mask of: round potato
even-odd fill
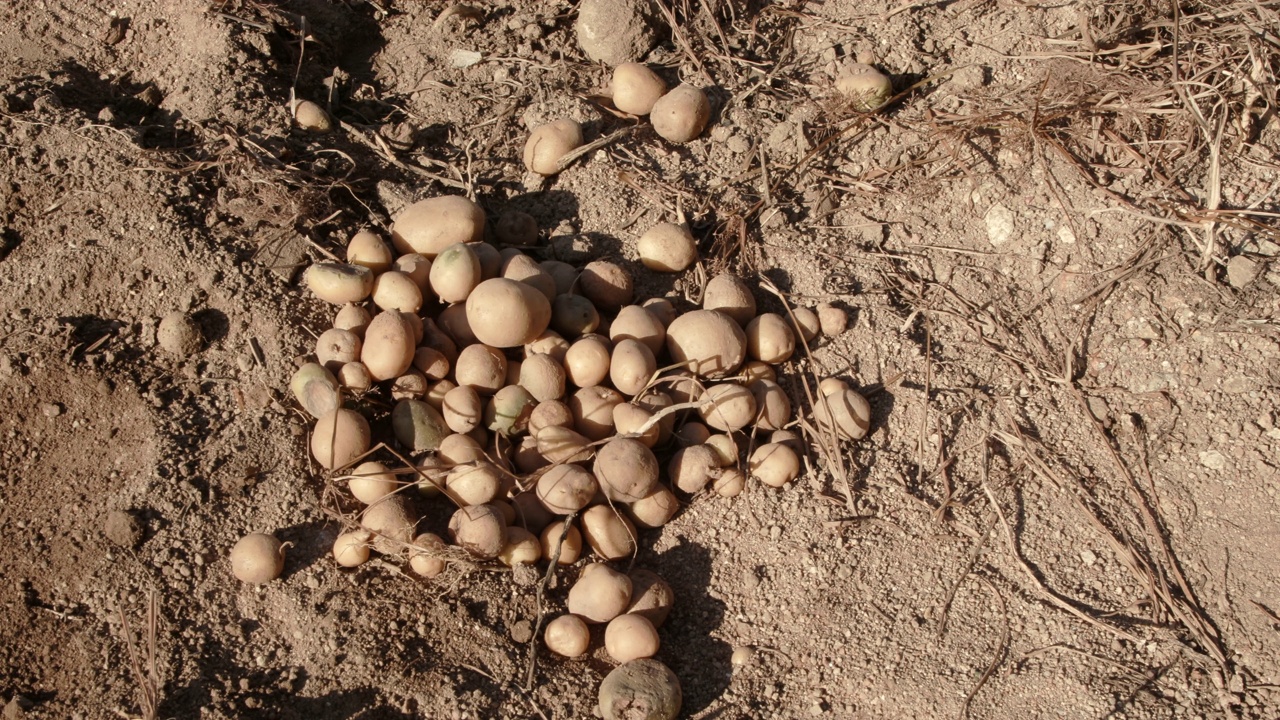
[[[458,357],[454,370],[455,380],[459,386],[469,386],[481,394],[489,396],[504,387],[507,377],[507,360],[498,348],[482,344],[475,344],[465,347]]]
[[[633,293],[633,285],[631,277],[620,265],[607,261],[594,261],[585,266],[579,277],[579,284],[583,294],[598,308],[611,312],[615,312],[632,301]]]
[[[499,217],[494,227],[495,235],[500,243],[513,246],[532,246],[537,244],[539,231],[537,220],[530,214],[517,210],[506,210]]]
[[[644,391],[657,370],[657,363],[653,353],[648,346],[634,339],[627,338],[619,341],[614,346],[610,363],[610,379],[615,388],[627,396],[634,396]]]
[[[667,86],[660,76],[644,64],[637,63],[624,63],[615,67],[611,80],[611,93],[614,105],[620,111],[638,116],[648,115],[655,104],[667,91]]]
[[[749,460],[749,468],[752,475],[768,486],[778,488],[795,479],[800,473],[800,461],[795,451],[785,444],[768,443],[760,446],[753,452]]]
[[[317,338],[315,352],[318,362],[331,372],[339,370],[344,364],[359,360],[363,343],[355,333],[350,331],[332,328],[325,331]]]
[[[688,84],[682,84],[659,98],[651,108],[650,121],[656,134],[671,142],[681,144],[686,143],[698,137],[705,128],[710,118],[711,110],[709,99],[703,90]]]
[[[713,278],[707,283],[703,297],[703,308],[707,310],[717,310],[729,316],[741,327],[745,327],[756,315],[756,303],[749,286],[738,276],[728,273],[723,273]]]
[[[790,358],[795,348],[795,336],[788,322],[776,313],[764,313],[750,320],[746,327],[746,333],[749,355],[754,359],[771,364],[783,363]]]
[[[383,310],[397,310],[403,312],[416,314],[423,304],[423,293],[417,284],[408,274],[396,271],[388,271],[379,274],[375,280],[371,296],[376,306]]]
[[[312,434],[310,443],[313,456],[322,467],[332,470],[350,464],[368,451],[371,445],[371,430],[365,418],[356,411],[338,408],[318,418]]]
[[[637,502],[651,495],[658,483],[660,473],[658,462],[652,451],[639,440],[615,437],[598,448],[593,465],[593,472],[606,498],[612,501],[627,503]]]
[[[614,406],[623,402],[624,398],[615,390],[601,386],[595,386],[580,389],[569,398],[568,404],[573,414],[577,430],[591,440],[602,440],[614,434],[612,411]]]
[[[433,260],[444,249],[458,243],[478,242],[484,239],[485,214],[477,204],[461,196],[441,196],[420,201],[403,210],[396,218],[392,227],[392,240],[397,251],[401,253],[418,253]]]
[[[556,296],[551,305],[551,327],[558,333],[567,338],[575,338],[581,335],[594,332],[600,325],[600,316],[594,304],[584,296],[567,294]]]
[[[521,346],[533,342],[546,330],[551,320],[551,305],[545,296],[531,285],[506,278],[494,278],[483,282],[472,292],[466,303],[466,314],[468,323],[477,340],[487,345],[504,348]]]
[[[696,242],[686,224],[659,223],[641,236],[636,244],[641,261],[648,269],[660,272],[681,272],[697,261],[698,255]]]
[[[368,230],[361,230],[354,235],[348,243],[346,257],[348,264],[365,266],[375,273],[383,273],[391,268],[394,258],[390,247],[376,234]]]
[[[558,515],[567,515],[578,511],[587,506],[599,488],[595,476],[580,466],[572,464],[555,465],[542,474],[534,487],[538,497],[549,511]]]
[[[564,367],[568,381],[581,388],[597,386],[608,377],[611,363],[610,345],[600,336],[592,335],[578,339],[568,349],[564,357]]]
[[[607,560],[618,560],[632,555],[636,549],[636,529],[629,519],[608,505],[594,505],[585,510],[581,517],[583,535],[588,544],[597,555]]]
[[[715,310],[698,310],[681,315],[667,329],[667,348],[672,359],[683,364],[699,376],[717,378],[732,375],[742,363],[746,354],[746,337],[740,326],[727,315]]]
[[[632,592],[632,580],[626,575],[618,572],[603,563],[592,563],[585,567],[569,591],[566,603],[569,612],[592,624],[603,624],[622,614],[630,603]]]
[[[444,303],[460,303],[466,300],[474,289],[481,283],[482,271],[478,256],[468,245],[459,242],[444,249],[434,258],[429,275],[429,282],[432,292]]]
[[[610,326],[609,335],[612,342],[616,343],[623,339],[634,339],[644,344],[656,357],[662,353],[665,347],[666,327],[654,313],[643,307],[636,305],[629,305],[620,310]]]

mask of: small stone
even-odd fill
[[[533,631],[531,623],[526,620],[521,620],[516,622],[511,626],[510,631],[511,638],[516,642],[522,644],[528,643],[533,638]]]
[[[984,218],[990,243],[994,246],[1001,247],[1013,239],[1015,227],[1015,218],[1013,212],[1005,205],[997,203],[989,208]]]
[[[22,695],[16,695],[3,707],[3,720],[19,720],[26,717],[26,711],[32,707],[31,701]]]
[[[734,647],[731,657],[731,664],[734,666],[745,666],[752,663],[755,657],[755,651],[753,647],[745,645]]]
[[[131,513],[116,510],[109,513],[104,524],[104,534],[109,541],[123,548],[131,549],[137,546],[143,537],[143,528],[141,522]]]
[[[60,416],[63,411],[62,406],[56,403],[44,402],[39,405],[41,411],[44,416],[50,418],[54,418]]]
[[[1238,289],[1246,288],[1255,281],[1260,272],[1259,264],[1244,256],[1234,256],[1228,262],[1226,268],[1229,284]]]
[[[1212,470],[1218,471],[1225,470],[1227,463],[1227,459],[1223,454],[1216,450],[1208,450],[1199,453],[1199,460],[1202,465]]]
[[[1097,555],[1090,550],[1086,549],[1080,552],[1080,556],[1083,563],[1087,566],[1092,566],[1097,560]]]
[[[157,329],[157,341],[164,350],[178,357],[188,357],[200,351],[203,341],[202,333],[199,327],[191,317],[184,313],[175,311],[162,318]]]

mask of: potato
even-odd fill
[[[788,445],[769,443],[756,448],[749,460],[749,467],[752,475],[768,486],[779,488],[798,477],[801,468],[799,457]]]
[[[551,176],[560,173],[559,162],[561,158],[583,144],[582,128],[577,122],[564,118],[539,126],[532,131],[524,147],[523,156],[524,165],[528,170],[543,176]]]
[[[546,354],[562,364],[570,346],[568,342],[557,333],[551,330],[546,330],[533,341],[524,345],[524,352],[526,357],[536,354]]]
[[[279,577],[284,569],[284,546],[272,535],[261,533],[251,533],[241,538],[231,550],[230,557],[233,574],[240,581],[253,584],[264,584]]]
[[[605,650],[616,662],[623,663],[640,658],[648,658],[657,653],[660,644],[657,630],[647,618],[639,615],[623,614],[608,622],[605,633]]]
[[[761,430],[779,430],[791,420],[792,408],[790,400],[786,393],[777,383],[762,379],[751,382],[749,389],[754,397],[757,409],[757,415],[753,423]]]
[[[651,412],[634,404],[624,403],[613,406],[613,418],[615,430],[620,436],[636,434],[653,416]],[[642,433],[636,435],[635,439],[647,447],[652,448],[659,442],[661,430],[661,421],[655,423]]]
[[[337,329],[350,331],[363,340],[365,331],[373,316],[369,310],[361,306],[348,303],[341,308],[334,318],[333,327]]]
[[[422,399],[429,390],[429,382],[424,374],[414,368],[410,368],[405,374],[395,379],[392,384],[391,389],[392,398],[397,400],[404,399]]]
[[[665,350],[666,327],[654,313],[643,307],[636,305],[629,305],[620,310],[610,326],[609,333],[610,340],[615,344],[621,340],[630,338],[642,343],[657,357]]]
[[[422,533],[415,537],[409,550],[409,567],[415,574],[428,579],[436,577],[443,572],[447,564],[444,558],[447,551],[443,539],[432,533]]]
[[[590,458],[591,454],[589,447],[591,441],[573,429],[552,425],[541,429],[536,436],[539,452],[551,463],[583,462]]]
[[[869,113],[879,108],[893,96],[893,85],[889,77],[870,65],[862,63],[855,63],[843,70],[836,80],[836,89],[846,100],[851,108],[859,112]]]
[[[711,433],[707,426],[699,422],[693,421],[686,421],[674,434],[676,439],[679,444],[683,446],[689,446],[705,444],[709,440]]]
[[[503,500],[494,500],[491,504],[499,511],[507,527],[513,527],[516,520],[516,514],[514,509],[511,504]]]
[[[382,273],[387,271],[391,268],[394,258],[390,247],[376,234],[368,230],[361,230],[352,237],[347,246],[346,259],[349,264],[363,266],[368,268],[375,273]]]
[[[654,104],[650,113],[650,121],[656,133],[670,142],[681,144],[686,143],[698,137],[705,128],[711,114],[711,107],[706,94],[703,90],[687,84],[682,84],[661,97]]]
[[[632,581],[632,589],[631,600],[627,608],[626,613],[643,616],[651,622],[654,627],[661,627],[665,622],[674,604],[674,594],[669,584],[658,574],[646,569],[637,568],[627,574]]]
[[[558,520],[547,525],[542,531],[540,537],[542,548],[542,558],[549,562],[555,559],[558,565],[573,565],[581,556],[583,545],[581,533],[574,524],[566,524],[567,520]]]
[[[515,246],[532,246],[537,244],[539,229],[536,219],[530,214],[517,210],[507,210],[500,215],[494,227],[495,235],[500,243]]]
[[[394,405],[391,415],[393,433],[398,442],[412,453],[419,453],[438,449],[444,437],[448,435],[448,428],[441,415],[436,409],[424,401],[413,399],[401,399]]]
[[[475,344],[464,348],[458,357],[454,370],[455,379],[459,386],[470,386],[482,395],[491,395],[505,386],[507,364],[505,356],[497,348],[482,344]]]
[[[540,267],[538,263],[526,255],[518,254],[503,263],[500,272],[501,277],[525,283],[535,288],[550,301],[554,300],[557,294],[555,280]]]
[[[348,484],[352,495],[360,502],[366,505],[370,505],[395,492],[400,489],[401,485],[396,476],[382,462],[368,461],[357,466],[352,470]]]
[[[491,503],[460,508],[451,517],[448,527],[450,536],[455,544],[477,557],[487,559],[496,558],[504,547],[506,538],[506,525],[501,511]]]
[[[318,363],[306,363],[295,372],[290,381],[290,389],[295,398],[305,411],[314,418],[318,418],[340,407],[341,403],[340,391],[338,381],[331,372]]]
[[[776,313],[764,313],[750,320],[745,328],[749,355],[756,360],[771,364],[783,363],[792,356],[795,348],[795,336],[787,321]]]
[[[749,386],[754,382],[758,380],[768,380],[776,383],[777,377],[776,371],[770,364],[755,360],[751,360],[743,364],[737,375],[741,378],[741,382]]]
[[[444,249],[434,258],[429,275],[430,290],[443,302],[450,303],[460,303],[466,300],[471,293],[482,281],[482,271],[479,259],[475,252],[467,244],[458,243]]]
[[[668,474],[672,483],[676,488],[688,494],[694,494],[702,491],[708,483],[720,475],[719,457],[714,449],[706,445],[692,445],[676,451],[669,463]]]
[[[342,366],[337,374],[337,379],[340,386],[358,395],[371,389],[374,381],[366,366],[361,362],[352,362]]]
[[[672,359],[676,362],[685,364],[689,369],[700,376],[716,378],[732,375],[742,363],[746,354],[746,337],[740,326],[727,315],[715,310],[697,310],[678,317],[667,329],[667,349]]]
[[[658,484],[660,470],[657,460],[652,451],[638,440],[615,437],[597,449],[592,471],[606,498],[612,501],[626,503],[637,502],[649,496]]]
[[[452,342],[456,342],[456,347],[465,347],[479,343],[471,327],[467,317],[465,303],[456,303],[441,310],[436,319],[444,333],[450,337]]]
[[[582,335],[594,332],[600,325],[601,318],[594,304],[583,295],[558,295],[551,304],[551,327],[558,333],[567,338],[575,338]]]
[[[377,381],[389,380],[398,377],[411,367],[414,358],[415,346],[412,329],[397,311],[384,311],[375,316],[366,330],[364,342],[360,350],[359,360],[364,364],[372,378]]]
[[[610,364],[610,379],[615,388],[626,395],[633,396],[645,390],[650,380],[656,372],[657,363],[653,353],[648,347],[635,339],[628,338],[620,341],[614,346]]]
[[[526,389],[518,385],[508,385],[497,392],[486,406],[484,419],[485,425],[489,430],[505,436],[518,435],[526,430],[529,418],[536,404],[536,400]]]
[[[499,561],[510,568],[516,565],[533,565],[539,561],[541,554],[541,545],[537,537],[524,528],[508,526],[505,530],[504,546],[498,556]]]
[[[335,540],[332,551],[334,558],[339,565],[345,567],[356,567],[369,560],[371,534],[363,529],[339,534]]]
[[[293,109],[293,118],[298,127],[309,132],[320,134],[326,133],[332,130],[333,122],[327,112],[316,103],[308,100],[300,100],[295,103]]]
[[[602,624],[608,622],[624,612],[631,600],[632,582],[628,576],[618,572],[603,563],[592,563],[584,567],[578,579],[569,590],[566,603],[569,612],[580,617],[586,622],[592,624]]]
[[[531,285],[506,278],[494,278],[483,282],[473,291],[466,304],[467,320],[477,339],[484,344],[504,348],[521,346],[533,342],[547,329],[552,317],[551,305],[545,296]]]
[[[623,398],[618,392],[606,387],[595,386],[579,389],[568,399],[568,405],[573,413],[576,429],[590,440],[603,440],[614,433],[612,411],[614,406],[623,402]]]
[[[581,515],[582,533],[587,543],[598,556],[607,560],[616,560],[632,555],[636,549],[636,529],[627,517],[608,505],[596,505],[590,507]]]
[[[566,464],[553,466],[538,478],[535,488],[538,497],[549,511],[558,515],[566,515],[579,511],[590,502],[599,488],[596,477],[578,465]]]
[[[868,401],[860,394],[848,388],[842,388],[816,401],[813,413],[815,421],[821,428],[834,428],[839,436],[852,440],[857,440],[865,437],[870,427],[871,411]]]
[[[456,433],[447,436],[442,440],[436,455],[439,459],[449,466],[453,466],[483,461],[487,459],[482,446],[470,436]]]
[[[775,430],[769,437],[769,442],[783,444],[789,447],[798,454],[803,454],[804,448],[803,440],[801,436],[798,432],[791,430]]]
[[[598,308],[611,312],[615,312],[632,301],[633,293],[633,286],[631,277],[623,268],[614,263],[606,261],[594,261],[586,265],[579,277],[579,285],[583,294]]]
[[[574,423],[572,412],[567,404],[559,400],[550,400],[539,403],[534,409],[530,417],[529,426],[529,433],[535,436],[543,429],[550,426],[557,426],[572,429]]]
[[[574,342],[569,348],[564,357],[564,367],[568,381],[581,388],[597,386],[609,375],[611,360],[609,344],[600,336],[586,336]]]
[[[755,398],[751,391],[739,384],[726,382],[709,387],[703,396],[702,403],[698,408],[700,416],[708,426],[721,431],[734,431],[742,429],[756,420],[757,408]]]
[[[847,329],[848,319],[847,313],[843,309],[833,305],[824,303],[818,306],[817,311],[821,329],[823,334],[829,337],[834,337],[842,333]]]
[[[611,81],[611,93],[614,105],[620,111],[638,116],[648,115],[655,104],[667,91],[667,85],[658,75],[645,65],[638,63],[623,63],[614,68]]]
[[[730,434],[717,434],[709,436],[703,444],[715,450],[720,468],[734,466],[738,463],[739,448],[736,440]]]
[[[792,312],[794,322],[793,329],[798,326],[801,335],[805,342],[812,342],[818,335],[821,331],[821,324],[817,313],[810,309],[806,308],[795,308]]]
[[[315,352],[318,362],[331,372],[340,369],[342,365],[359,360],[363,343],[357,335],[351,331],[332,328],[322,333],[316,340]]]
[[[397,554],[414,538],[415,515],[412,505],[407,498],[400,495],[391,495],[365,508],[361,516],[361,527],[371,533],[374,550],[384,554]]]
[[[496,466],[486,461],[478,461],[474,463],[453,466],[446,479],[445,492],[456,504],[463,506],[480,505],[492,502],[498,497],[503,481],[502,473]]]
[[[523,387],[536,399],[540,402],[556,400],[564,396],[566,376],[563,366],[548,354],[534,354],[527,357],[520,367],[519,385]]]
[[[641,236],[637,242],[637,250],[641,261],[648,269],[660,272],[681,272],[698,260],[697,244],[686,224],[676,224],[663,222],[656,225]]]
[[[412,481],[416,486],[420,494],[425,497],[435,497],[443,492],[448,468],[446,463],[435,455],[422,458],[413,468],[415,472],[411,477]]]
[[[431,262],[427,257],[418,253],[408,253],[397,258],[393,261],[392,268],[410,277],[422,292],[425,299],[430,288],[429,281]]]
[[[546,509],[533,491],[517,492],[511,496],[509,504],[512,510],[513,521],[507,524],[523,527],[531,532],[539,533],[557,518]]]
[[[742,471],[735,468],[725,468],[719,478],[713,482],[713,491],[722,497],[730,498],[738,496],[742,492],[745,487],[746,476]]]
[[[604,720],[674,720],[679,716],[683,698],[679,680],[673,672],[662,663],[651,658],[640,658],[623,664],[611,671],[601,683],[598,695],[598,716]]]
[[[510,451],[510,459],[516,470],[520,473],[526,475],[532,474],[550,465],[538,449],[536,438],[531,435],[525,435],[520,438],[518,444]]]
[[[445,379],[431,385],[424,400],[438,411],[443,413],[444,403],[444,397],[453,389],[457,387],[456,383],[449,379]]]
[[[373,301],[377,307],[383,310],[397,310],[408,313],[417,313],[423,303],[423,295],[421,290],[411,277],[404,273],[396,271],[389,271],[379,274],[375,280],[371,296]]]
[[[472,201],[460,196],[441,196],[420,201],[403,210],[395,219],[392,228],[392,240],[396,250],[402,253],[418,253],[433,260],[444,249],[458,243],[478,242],[484,239],[485,215],[482,209]]]
[[[447,332],[446,332],[430,318],[422,318],[422,325],[423,333],[420,343],[423,347],[427,347],[439,351],[451,364],[456,361],[458,353],[457,345]]]
[[[355,411],[340,408],[327,413],[318,419],[313,431],[310,443],[312,455],[321,466],[331,470],[346,466],[368,451],[371,444],[371,432],[368,423],[362,415]]]
[[[663,526],[672,519],[679,508],[679,503],[674,494],[666,487],[660,484],[655,484],[654,490],[646,497],[633,503],[626,508],[628,516],[638,528],[653,529]]]
[[[675,403],[684,404],[700,399],[704,393],[704,385],[690,369],[676,369],[663,376],[663,383],[667,389],[667,393]]]
[[[703,308],[707,310],[717,310],[731,317],[739,326],[744,327],[756,316],[756,302],[748,285],[738,276],[728,273],[723,273],[713,278],[707,283],[703,297]]]
[[[576,658],[586,654],[589,647],[590,633],[587,624],[579,617],[572,614],[566,614],[553,619],[548,623],[544,632],[544,643],[550,651],[565,657]]]
[[[632,400],[633,404],[655,416],[674,405],[674,401],[670,395],[664,392],[651,390]],[[677,418],[675,413],[670,413],[662,416],[658,423],[659,433],[658,444],[664,444],[671,438]]]
[[[372,290],[375,276],[371,270],[363,266],[337,263],[317,263],[310,266],[304,274],[304,282],[316,297],[329,303],[340,304],[360,302],[369,296]]]

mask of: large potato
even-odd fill
[[[392,228],[392,238],[395,249],[401,253],[418,253],[432,259],[446,248],[457,243],[478,242],[484,239],[485,215],[482,209],[472,201],[460,196],[441,196],[420,201],[403,210],[396,218]]]
[[[369,450],[371,441],[371,433],[369,425],[363,416],[352,410],[338,408],[331,411],[318,419],[311,437],[311,445],[312,455],[321,466],[331,470],[348,465]]]
[[[609,337],[615,343],[628,338],[636,340],[644,344],[656,357],[662,353],[665,347],[666,326],[655,313],[639,305],[629,305],[621,309],[611,324],[609,330]]]
[[[566,515],[579,511],[591,501],[598,489],[597,480],[592,474],[580,466],[571,464],[555,465],[540,476],[535,487],[538,498],[549,511],[558,515]]]
[[[746,355],[746,336],[739,324],[725,314],[714,310],[697,310],[678,317],[667,329],[667,347],[672,359],[687,366],[691,370],[701,376],[717,378],[732,374],[742,363]]]
[[[658,484],[659,476],[659,464],[652,451],[638,440],[627,438],[614,438],[599,448],[593,465],[594,474],[606,497],[611,501],[628,503],[640,501],[650,495]]]
[[[525,283],[505,278],[494,278],[483,282],[472,291],[466,301],[466,317],[472,332],[479,341],[487,345],[502,348],[521,346],[532,342],[547,329],[551,319],[551,306],[546,297],[534,287]]]
[[[709,310],[717,310],[729,316],[741,327],[745,327],[756,315],[756,303],[749,286],[738,276],[728,273],[723,273],[713,278],[707,283],[703,297],[703,308]]]

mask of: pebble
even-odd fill
[[[1228,281],[1233,288],[1244,289],[1255,281],[1260,272],[1259,264],[1247,257],[1238,255],[1229,260],[1226,267]]]
[[[755,650],[751,646],[743,645],[734,648],[731,657],[731,664],[734,666],[745,666],[749,664],[754,660],[755,654]]]
[[[52,418],[57,417],[62,414],[63,410],[59,404],[46,402],[40,404],[40,411],[47,417]]]
[[[984,216],[989,241],[993,246],[1000,247],[1006,244],[1013,239],[1015,228],[1015,220],[1013,212],[1005,205],[997,203],[991,206]]]

